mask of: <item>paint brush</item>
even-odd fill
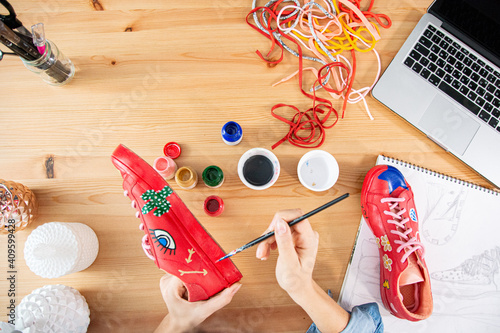
[[[304,220],[337,203],[348,197],[349,197],[349,192],[315,209],[299,217],[288,223],[290,227]],[[276,233],[273,231],[265,234],[257,238],[237,249],[229,253],[216,261],[217,262],[221,261],[228,258],[265,240],[273,236]]]

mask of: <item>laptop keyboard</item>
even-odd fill
[[[422,34],[405,60],[404,64],[466,108],[493,128],[500,132],[500,72],[487,64],[466,47],[460,44],[447,33],[434,26],[429,24]]]

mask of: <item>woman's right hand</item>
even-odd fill
[[[268,258],[271,250],[278,249],[279,254],[276,267],[276,277],[280,286],[287,292],[293,300],[305,310],[321,332],[341,332],[347,325],[350,319],[350,315],[325,293],[319,285],[313,280],[312,276],[319,243],[319,235],[312,228],[307,219],[290,228],[286,221],[290,221],[302,215],[300,208],[294,210],[286,210],[276,213],[266,233],[275,230],[275,236],[259,244],[256,255],[259,258],[264,260]]]
[[[314,287],[314,282],[312,276],[318,248],[319,240],[319,236],[317,232],[313,230],[307,219],[297,224],[290,228],[287,222],[299,217],[304,213],[299,209],[280,211],[276,213],[269,227],[265,232],[275,231],[275,235],[259,244],[256,255],[259,259],[266,260],[269,256],[271,250],[278,249],[279,254],[276,269],[276,277],[280,286],[298,303],[304,294],[312,291]]]

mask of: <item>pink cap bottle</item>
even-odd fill
[[[159,157],[155,160],[153,165],[155,170],[163,177],[168,180],[168,179],[172,179],[174,177],[177,170],[177,166],[175,162],[172,158],[168,157],[162,157]]]

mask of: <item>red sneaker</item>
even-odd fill
[[[418,219],[412,191],[401,172],[392,166],[380,165],[371,169],[366,176],[363,185],[361,195],[361,208],[365,220],[376,237],[380,254],[380,283],[381,297],[385,307],[396,317],[413,321],[419,321],[427,318],[432,314],[433,305],[429,274],[424,259],[424,248],[421,242],[418,227]]]
[[[124,195],[131,197],[133,207],[137,209],[136,216],[141,219],[140,229],[145,231],[142,243],[144,251],[149,258],[153,259],[159,268],[180,278],[187,288],[189,301],[205,300],[240,280],[242,276],[236,266],[229,260],[217,262],[225,253],[196,219],[182,201],[173,191],[165,180],[146,162],[130,150],[121,144],[115,150],[112,155],[112,163],[120,170],[123,180]]]

